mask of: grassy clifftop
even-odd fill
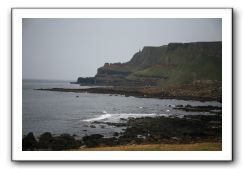
[[[103,67],[99,67],[94,81],[98,84],[117,85],[139,85],[143,86],[147,85],[154,86],[163,86],[178,85],[200,83],[219,83],[222,79],[222,42],[195,42],[191,43],[170,43],[170,44],[158,47],[151,47],[147,46],[143,48],[143,50],[134,54],[131,60],[125,63],[106,63]]]

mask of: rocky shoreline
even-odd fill
[[[197,112],[204,111],[211,113],[211,115],[186,115],[182,118],[172,116],[166,117],[161,116],[153,117],[130,118],[124,123],[93,122],[94,124],[96,123],[117,126],[125,126],[125,131],[118,133],[114,133],[113,137],[107,138],[100,134],[94,134],[85,136],[81,139],[76,139],[75,137],[68,134],[63,134],[59,136],[55,136],[47,132],[40,135],[37,140],[32,132],[22,138],[23,150],[24,151],[38,150],[36,151],[47,150],[56,151],[63,150],[78,149],[81,147],[101,147],[110,146],[127,145],[160,144],[179,144],[192,143],[215,142],[221,143],[222,137],[222,111],[221,107],[207,106],[198,106],[194,107],[189,105],[185,106],[178,105],[174,109],[180,109],[184,111],[193,111]]]
[[[209,85],[182,85],[181,87],[177,86],[164,88],[160,87],[143,87],[121,86],[113,86],[95,87],[79,89],[63,88],[46,88],[34,89],[37,90],[54,91],[59,92],[63,92],[84,93],[92,93],[105,94],[118,95],[122,95],[126,97],[132,96],[142,98],[148,98],[169,99],[189,100],[208,101],[215,101],[222,102],[222,91],[220,87],[213,86]]]

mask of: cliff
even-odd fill
[[[129,85],[138,86],[160,86],[179,85],[201,83],[211,84],[214,83],[221,83],[222,77],[222,42],[194,42],[192,43],[170,43],[167,45],[156,47],[146,46],[140,51],[134,54],[131,60],[125,63],[105,63],[103,67],[98,68],[97,73],[94,78],[78,78],[77,82],[83,85],[91,84],[98,85],[122,85],[131,86]]]

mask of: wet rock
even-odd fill
[[[192,107],[192,106],[188,104],[184,107]]]
[[[118,132],[114,132],[113,136],[119,136],[119,133]]]
[[[38,147],[41,149],[50,149],[52,146],[54,139],[51,133],[47,132],[44,132],[46,133],[41,134],[39,138],[39,142]]]
[[[88,147],[95,147],[99,145],[100,143],[101,145],[101,141],[104,136],[99,134],[95,134],[88,136],[84,136],[82,140],[83,140],[84,144]]]
[[[101,128],[105,128],[105,126],[104,125],[100,125]]]
[[[123,122],[128,120],[124,118],[120,118],[120,121],[124,121]]]
[[[75,139],[75,138],[68,134],[62,134],[62,135],[55,137],[52,143],[53,143],[51,149],[52,147],[52,150],[56,151],[70,149],[76,148],[80,147],[80,142],[76,140]]]
[[[36,149],[38,145],[38,143],[34,136],[35,135],[31,132],[26,135],[28,136],[25,136],[22,140],[22,150],[25,151],[31,151]]]
[[[209,106],[194,106],[188,105],[184,106],[180,105],[178,105],[173,109],[182,110],[188,112],[208,112],[217,114],[218,113],[220,114],[222,112],[222,108],[220,107],[208,105]]]
[[[105,137],[103,135],[99,134],[91,134],[93,135],[83,137],[83,141],[86,141],[92,139],[90,140],[95,139],[99,139]]]
[[[96,128],[96,126],[94,125],[90,125],[90,128]]]
[[[133,119],[128,120],[127,124],[127,128],[125,130],[121,135],[118,140],[118,144],[127,144],[134,140],[138,143],[174,143],[183,142],[181,143],[192,141],[202,140],[210,138],[221,138],[221,116],[213,115],[209,116],[203,115],[193,116],[189,116],[195,119],[190,119],[186,116],[181,118],[177,117],[162,117],[164,116],[156,117],[145,117]],[[213,120],[220,122],[218,123],[212,123]],[[146,133],[147,137],[143,137]]]
[[[128,125],[125,123],[115,123],[109,122],[105,122],[106,125],[118,127],[124,127]]]

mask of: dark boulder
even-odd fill
[[[38,147],[41,149],[50,149],[52,146],[52,142],[53,144],[54,139],[51,133],[47,132],[46,132],[42,134],[41,134],[39,138],[39,142]]]
[[[62,135],[55,137],[54,138],[52,142],[52,150],[56,151],[70,149],[74,148],[78,148],[81,145],[79,141],[75,140],[75,138],[68,134],[62,134]]]
[[[101,142],[101,139],[105,136],[98,134],[94,134],[89,136],[84,136],[83,139],[84,144],[88,147],[94,147],[98,146]]]
[[[25,151],[32,151],[36,149],[38,144],[37,140],[35,138],[33,133],[31,132],[26,135],[28,136],[25,136],[22,140],[22,150]]]

